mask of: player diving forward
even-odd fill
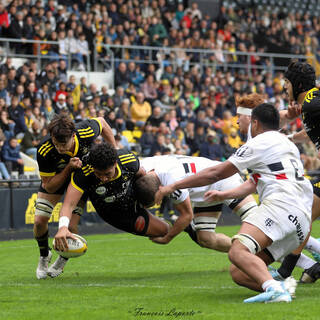
[[[171,240],[171,234],[177,234],[184,230],[187,225],[179,223],[179,219],[183,219],[183,213],[180,209],[180,204],[186,201],[192,202],[194,216],[193,223],[194,227],[189,227],[188,232],[192,239],[203,247],[223,252],[227,252],[231,246],[231,239],[226,235],[219,233],[215,233],[216,226],[222,210],[222,205],[225,204],[231,208],[243,220],[257,205],[254,199],[251,195],[237,200],[232,199],[223,201],[209,202],[203,200],[204,194],[210,190],[226,190],[240,185],[244,182],[238,173],[228,178],[220,181],[211,185],[195,188],[177,190],[170,196],[180,214],[179,218],[171,228],[174,230],[162,237],[152,239],[155,243],[166,244]],[[141,166],[146,170],[147,174],[136,181],[135,186],[135,192],[137,200],[147,207],[154,204],[155,195],[159,188],[160,184],[164,186],[173,183],[198,172],[206,168],[218,165],[220,162],[200,157],[176,156],[160,156],[145,158],[141,160]]]
[[[62,272],[67,260],[59,256],[57,260],[48,268],[52,256],[48,242],[48,222],[51,216],[53,208],[61,198],[65,191],[70,181],[71,173],[76,169],[82,167],[82,159],[87,153],[94,140],[100,135],[111,144],[115,145],[115,141],[111,129],[104,119],[100,117],[94,119],[82,121],[75,125],[71,118],[65,115],[56,115],[50,123],[48,129],[50,134],[41,142],[37,152],[37,160],[39,167],[41,181],[35,206],[34,235],[40,251],[40,257],[35,276],[39,279],[44,279],[48,275],[52,277],[58,276]],[[74,208],[70,228],[73,232],[77,233],[77,226],[83,210],[84,202],[81,203]]]
[[[59,229],[55,237],[55,245],[58,250],[63,251],[67,249],[66,237],[74,238],[68,229],[71,219],[73,210],[76,208],[78,202],[84,193],[88,195],[99,216],[108,223],[117,228],[127,232],[143,236],[156,237],[164,236],[168,232],[169,224],[154,216],[145,209],[134,199],[133,182],[140,177],[145,174],[145,170],[141,168],[138,158],[133,154],[124,149],[118,150],[106,143],[96,145],[92,146],[88,155],[87,164],[80,169],[72,173],[71,182],[66,193],[64,201],[60,212]],[[187,224],[191,223],[192,215],[187,219]]]
[[[282,283],[273,279],[269,273],[266,265],[286,255],[301,245],[305,240],[310,230],[312,201],[312,189],[311,184],[303,175],[303,167],[297,147],[278,131],[279,127],[279,114],[275,107],[269,104],[262,104],[253,109],[251,117],[251,133],[253,138],[240,148],[226,161],[216,166],[205,169],[198,173],[162,188],[158,193],[156,198],[157,204],[163,196],[170,194],[178,189],[191,188],[215,183],[245,169],[249,170],[251,178],[237,188],[222,192],[215,191],[208,191],[205,200],[210,201],[216,201],[217,192],[221,199],[234,198],[240,198],[256,191],[258,192],[261,204],[243,220],[240,230],[237,235],[233,237],[232,245],[228,253],[229,258],[232,263],[230,270],[233,280],[238,284],[257,291],[264,291],[263,293],[245,300],[246,303],[259,302],[290,302],[291,298],[289,293]]]

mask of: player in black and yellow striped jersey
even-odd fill
[[[108,142],[115,145],[115,141],[110,127],[102,117],[83,121],[75,125],[71,118],[66,115],[60,115],[56,115],[49,125],[49,135],[45,137],[38,148],[37,155],[37,160],[39,167],[41,182],[36,203],[34,230],[34,235],[38,243],[40,251],[40,258],[36,273],[38,279],[46,278],[48,273],[52,277],[59,275],[62,271],[63,265],[66,261],[59,258],[48,270],[48,265],[52,255],[49,249],[48,240],[48,222],[54,207],[64,193],[70,181],[71,173],[76,169],[81,168],[83,159],[87,155],[90,148],[96,138],[100,135]],[[75,209],[70,227],[73,232],[77,233],[77,226],[83,209],[84,203]],[[56,268],[59,264],[60,268]]]
[[[154,216],[135,200],[133,185],[134,181],[145,174],[145,170],[140,167],[140,163],[137,157],[133,154],[124,149],[118,150],[106,143],[95,145],[91,148],[88,159],[88,165],[72,173],[71,182],[66,193],[63,205],[60,212],[60,219],[71,219],[72,213],[77,202],[83,194],[87,194],[100,217],[105,221],[115,227],[124,231],[139,235],[151,237],[163,236],[169,231],[169,225],[162,220]],[[55,238],[56,247],[60,250],[66,249],[66,238],[71,236],[70,232],[66,226],[61,226]]]
[[[289,65],[285,73],[285,88],[289,101],[288,110],[280,111],[280,126],[283,126],[301,115],[304,129],[288,136],[294,143],[302,143],[311,140],[315,145],[318,150],[320,150],[320,92],[316,85],[316,76],[314,68],[308,63],[297,61],[293,61]],[[290,276],[300,256],[303,245],[292,254],[286,257],[277,271],[283,279]],[[308,261],[305,266],[300,281],[303,283],[311,283],[320,278],[320,264],[315,262],[312,266]],[[320,196],[316,180],[313,184],[314,194],[312,212],[312,222],[320,216]],[[310,237],[306,247],[319,250],[320,246],[316,239]]]

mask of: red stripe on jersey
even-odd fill
[[[282,180],[289,179],[287,178],[285,173],[281,173],[283,174],[277,174],[275,175],[277,180]]]
[[[190,165],[192,173],[196,173],[195,163],[190,163]]]
[[[252,177],[254,180],[255,184],[259,183],[258,182],[258,180],[261,176],[261,175],[257,173],[253,174],[252,173]]]

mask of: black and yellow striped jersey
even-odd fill
[[[320,92],[318,88],[313,88],[307,92],[302,105],[302,119],[306,132],[311,140],[315,145],[318,150],[320,150]]]
[[[69,152],[64,154],[59,154],[53,144],[50,136],[45,137],[38,148],[37,155],[37,160],[39,167],[40,175],[45,177],[46,176],[53,176],[57,173],[61,172],[69,162],[70,158],[77,157],[83,160],[83,156],[87,154],[94,140],[101,134],[102,128],[100,121],[97,119],[92,119],[79,122],[76,126],[75,144],[75,148],[73,153]]]
[[[98,214],[102,216],[113,210],[121,211],[125,210],[129,210],[133,208],[134,204],[133,190],[132,185],[135,179],[137,171],[138,173],[140,166],[139,159],[133,154],[124,149],[117,150],[118,155],[117,164],[117,176],[112,180],[104,183],[95,176],[93,169],[90,165],[86,165],[72,173],[71,180],[73,187],[83,193],[85,192],[89,197]]]

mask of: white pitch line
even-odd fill
[[[65,284],[61,282],[58,283],[59,287],[64,287],[73,288],[92,287],[100,287],[111,288],[115,287],[124,288],[146,288],[165,289],[169,289],[173,286],[154,285],[126,284],[112,284],[98,283],[70,284]],[[43,284],[29,283],[31,284],[23,283],[16,283],[12,284],[8,283],[9,284],[0,283],[0,287],[43,287]],[[177,289],[181,289],[202,290],[213,290],[213,287],[199,286],[191,286],[193,287],[188,286],[178,287],[175,285],[176,290]],[[231,286],[223,286],[219,288],[224,289],[236,289],[236,288],[240,289],[241,288],[237,286],[233,286],[229,285]],[[52,284],[52,282],[49,283]]]

